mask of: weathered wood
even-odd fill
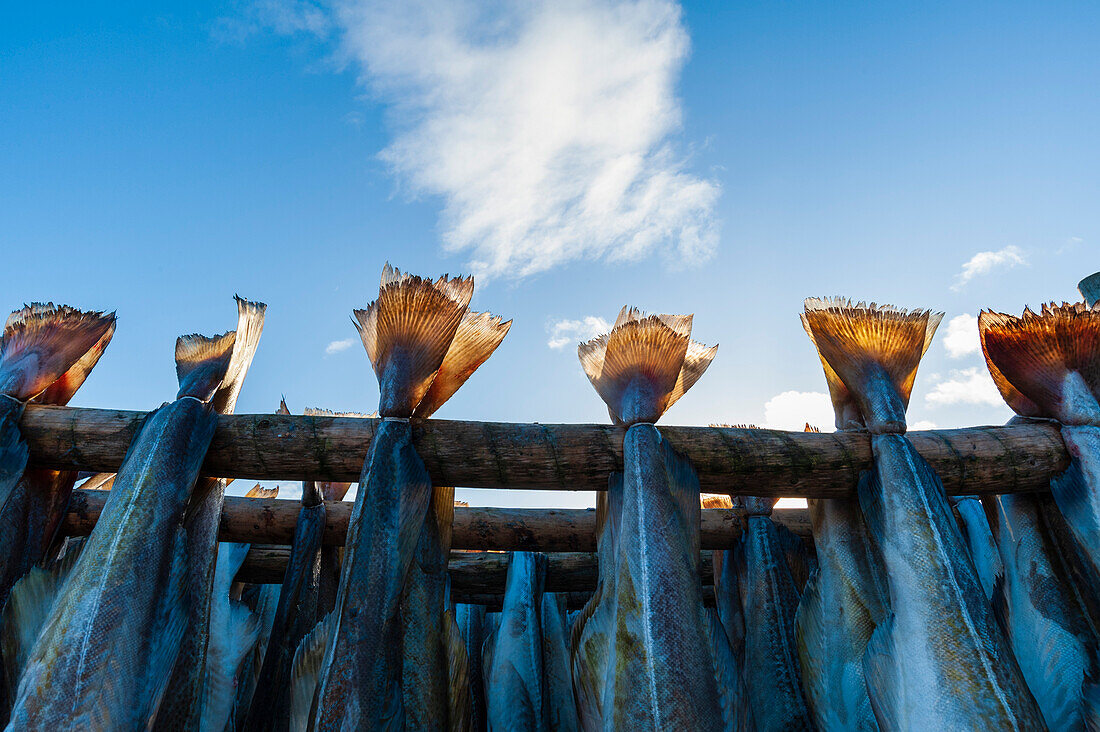
[[[415,422],[413,439],[436,485],[487,488],[604,490],[609,472],[621,468],[623,430],[609,425],[552,425],[432,420]],[[762,495],[824,497],[849,495],[871,459],[869,437],[858,433],[812,433],[730,428],[661,426],[662,435],[695,465],[703,491]],[[203,469],[205,475],[255,479],[356,481],[378,420],[319,416],[249,415],[222,415]],[[1056,425],[1039,423],[1001,427],[978,427],[909,433],[914,446],[936,470],[949,493],[1007,493],[1045,490],[1051,476],[1067,468],[1068,457]],[[116,470],[145,413],[30,405],[25,412],[20,426],[29,446],[32,466],[110,472]]]
[[[457,549],[552,551],[595,551],[595,511],[591,509],[536,509],[456,507],[452,546]],[[223,541],[284,545],[291,543],[299,509],[298,501],[229,496],[225,499],[219,537]],[[106,491],[76,489],[73,494],[68,513],[61,529],[64,536],[87,536],[96,523],[108,496]],[[701,509],[701,539],[703,549],[727,548],[740,533],[740,523],[736,513],[727,509]],[[327,521],[323,542],[332,545],[343,545],[351,512],[352,502],[336,501],[326,503]],[[808,515],[806,509],[776,509],[774,518],[800,536],[811,537]]]
[[[504,591],[508,565],[508,554],[500,552],[469,552],[453,551],[450,556],[448,571],[454,592],[460,595],[500,595]],[[596,554],[589,552],[547,552],[548,562],[545,592],[590,592],[595,589],[598,571]],[[281,583],[289,552],[286,546],[254,545],[237,575],[237,581],[265,584]],[[702,551],[700,573],[702,585],[713,585],[713,560],[711,551]]]

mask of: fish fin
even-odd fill
[[[899,716],[899,710],[903,708],[901,696],[904,690],[900,681],[897,653],[893,637],[895,618],[891,612],[876,628],[869,640],[863,656],[863,668],[872,709],[881,729],[886,730],[899,730],[908,727]]]
[[[1085,278],[1078,283],[1078,290],[1085,302],[1090,308],[1095,307],[1100,300],[1100,271]]]
[[[113,336],[116,326],[115,317],[113,313],[108,316],[110,320],[109,325],[99,340],[60,377],[31,401],[39,404],[66,405],[86,379],[100,359]]]
[[[300,642],[294,654],[291,666],[290,685],[291,706],[289,731],[294,732],[305,732],[309,726],[311,711],[317,687],[322,664],[336,624],[335,613],[330,613],[321,621]]]
[[[441,365],[424,396],[414,409],[413,417],[427,418],[437,411],[493,353],[502,342],[510,328],[512,320],[502,322],[502,318],[487,312],[473,312],[467,311],[461,320]]]
[[[211,400],[226,377],[232,358],[237,333],[231,331],[220,336],[210,337],[194,334],[178,337],[176,344],[175,356],[177,375],[180,387],[176,398],[192,397],[204,402]]]
[[[265,303],[246,300],[235,295],[238,311],[238,322],[236,330],[236,338],[232,351],[232,356],[227,373],[212,401],[215,411],[221,414],[230,414],[234,412],[236,402],[246,376],[257,350],[264,326],[266,307]]]
[[[113,486],[114,481],[117,475],[116,473],[99,473],[92,476],[82,484],[77,487],[83,490],[98,490],[109,491]]]
[[[811,575],[815,573],[817,568],[816,558],[811,552],[802,538],[795,534],[782,524],[775,523],[778,538],[796,587],[801,594]]]
[[[1058,305],[1043,306],[1040,315],[1027,308],[1019,318],[990,310],[979,313],[979,332],[984,355],[994,381],[1008,405],[1019,414],[1032,417],[1052,417],[1071,424],[1081,419],[1096,421],[1096,401],[1100,394],[1100,311],[1083,310],[1068,304]],[[1083,389],[1092,395],[1093,406],[1084,414],[1080,413],[1077,403]],[[1076,372],[1084,382],[1075,384],[1070,372]]]
[[[474,285],[472,277],[442,277],[435,281],[401,273],[387,263],[384,268],[378,298],[364,310],[355,310],[353,319],[379,381],[382,392],[379,411],[384,416],[409,417],[427,393],[446,356],[472,297]]]
[[[919,364],[943,315],[925,310],[905,311],[888,306],[860,303],[853,305],[850,300],[808,298],[805,302],[804,322],[821,357],[837,374],[854,396],[867,427],[873,432],[905,432],[905,413]]]
[[[270,499],[274,499],[278,497],[279,487],[267,488],[258,483],[253,487],[246,492],[245,497],[249,498]]]
[[[725,494],[701,493],[700,498],[701,507],[705,509],[733,509],[733,502],[731,497]]]
[[[292,414],[288,407],[285,400],[285,396],[281,397],[279,406],[274,414],[286,416]]]
[[[834,410],[836,428],[840,430],[863,429],[863,420],[854,397],[837,373],[825,358],[817,347],[813,331],[804,311],[800,316],[803,327],[817,351],[824,371],[831,400]]]
[[[26,663],[48,617],[61,587],[77,557],[75,552],[70,558],[50,570],[34,567],[13,585],[3,612],[3,627],[0,635],[3,645],[3,660],[5,667],[5,676],[10,686],[8,690],[9,698],[13,698]]]
[[[243,604],[226,596],[224,600],[229,608],[225,626],[219,629],[211,627],[203,694],[202,715],[199,728],[200,732],[220,732],[225,729],[231,714],[236,691],[239,682],[238,675],[245,657],[250,653],[258,638],[260,630],[260,619]],[[214,640],[213,633],[223,634],[220,639]],[[220,594],[212,602],[223,602]]]
[[[442,640],[447,659],[448,677],[448,725],[451,730],[464,731],[469,728],[471,713],[469,662],[466,646],[461,632],[455,620],[453,610],[447,608],[442,615]]]
[[[1004,576],[1003,572],[997,574],[994,579],[992,597],[991,595],[990,602],[994,617],[1001,628],[1005,633],[1009,633],[1011,628],[1009,615],[1010,611],[1010,604],[1007,595],[1005,574]]]
[[[95,347],[115,325],[115,314],[109,313],[83,311],[63,305],[55,306],[51,303],[33,303],[12,313],[7,320],[0,345],[0,383],[5,384],[6,394],[24,402],[38,395],[62,378]]]
[[[675,386],[669,396],[665,407],[666,411],[677,401],[698,381],[714,359],[718,349],[718,343],[711,347],[692,340],[689,344],[685,355],[684,364],[677,378]]]
[[[677,400],[702,375],[715,352],[699,344],[691,347],[692,363],[686,361],[691,341],[692,315],[647,315],[635,309],[624,307],[611,332],[581,344],[578,348],[578,356],[588,377],[616,423],[654,422],[670,407],[673,395]]]

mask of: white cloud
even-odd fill
[[[336,340],[331,342],[326,346],[325,351],[326,355],[332,355],[348,349],[355,343],[355,339],[351,338],[341,340]]]
[[[907,424],[907,430],[932,430],[937,429],[937,425],[933,422],[929,420],[920,420]]]
[[[931,405],[942,406],[961,404],[999,406],[1003,404],[1003,400],[985,367],[973,367],[960,370],[952,370],[946,379],[939,381],[926,396],[926,402]]]
[[[977,276],[986,274],[997,268],[1010,268],[1021,265],[1028,265],[1023,250],[1016,246],[1008,246],[1000,250],[980,252],[976,254],[963,264],[961,272],[957,275],[951,289],[955,291],[961,291],[968,282]]]
[[[980,348],[980,341],[978,333],[978,323],[977,318],[969,314],[961,314],[951,319],[948,323],[945,337],[943,341],[948,353],[951,358],[960,358],[978,352]]]
[[[611,324],[602,318],[595,316],[587,316],[578,320],[565,319],[553,323],[548,326],[550,337],[546,345],[553,349],[560,349],[568,345],[584,341],[611,330]]]
[[[337,3],[328,10],[341,38],[342,53],[362,68],[364,84],[390,107],[396,136],[380,155],[413,193],[441,196],[443,203],[443,237],[447,251],[470,253],[469,267],[479,275],[526,276],[575,260],[633,261],[660,251],[676,262],[694,263],[708,258],[716,248],[718,227],[714,209],[719,192],[716,182],[692,175],[672,144],[683,113],[674,88],[690,49],[680,5],[669,0],[538,0],[509,4],[482,4],[469,0],[416,0],[398,3],[357,0]],[[316,6],[305,3],[306,15],[299,23],[277,15],[278,27],[329,29],[312,15]]]
[[[824,393],[810,392],[786,391],[770,399],[764,406],[764,427],[773,429],[802,430],[807,423],[824,431],[831,431],[835,422],[833,407],[828,395]]]

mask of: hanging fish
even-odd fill
[[[185,537],[179,526],[215,428],[217,417],[210,400],[229,380],[236,334],[232,332],[217,338],[188,335],[177,340],[176,359],[180,388],[177,400],[149,414],[132,442],[99,519],[54,602],[42,588],[50,582],[45,572],[33,570],[11,592],[39,596],[45,619],[40,631],[24,634],[38,639],[25,658],[9,730],[103,729],[144,730],[151,723],[168,680],[186,627],[186,598],[183,581],[186,562]]]
[[[878,550],[869,534],[857,498],[807,499],[819,570],[805,585],[796,617],[796,633],[805,699],[812,713],[814,724],[821,730],[877,730],[879,726],[874,716],[864,676],[863,659],[867,644],[876,626],[888,613],[888,599],[884,572]],[[836,372],[819,352],[834,412],[836,428],[841,431],[864,431],[865,427],[856,401]],[[814,333],[803,313],[801,323],[813,342]]]
[[[469,728],[474,732],[484,732],[487,728],[482,659],[482,651],[485,635],[485,625],[486,609],[484,605],[458,604],[455,609],[456,621],[465,644],[467,659],[467,671],[469,706]]]
[[[795,614],[798,608],[799,594],[780,536],[780,528],[770,517],[776,498],[741,496],[746,525],[740,541],[738,577],[745,627],[743,674],[755,725],[757,730],[810,730],[814,727],[801,687],[801,673],[795,638]]]
[[[545,554],[519,551],[510,553],[500,624],[485,660],[485,688],[488,730],[522,730],[543,732],[549,730],[543,662],[541,623],[540,619],[547,560]]]
[[[1098,638],[1075,594],[1071,578],[1063,571],[1068,558],[1061,556],[1041,506],[1042,497],[1029,494],[999,495],[992,499],[994,521],[1003,567],[993,605],[1008,635],[1015,656],[1049,728],[1053,730],[1076,730],[1095,729],[1100,719],[1100,709],[1093,707],[1096,697],[1095,679],[1099,678]]]
[[[984,506],[978,496],[970,495],[950,496],[949,500],[957,512],[960,520],[960,525],[986,599],[992,601],[997,576],[1003,575],[1004,570],[997,544],[992,534]]]
[[[567,599],[565,593],[543,593],[540,611],[544,684],[544,700],[548,728],[557,732],[577,732],[580,728],[572,682],[572,671],[569,652],[569,625],[567,619]]]
[[[221,520],[225,489],[230,481],[218,478],[202,478],[195,487],[184,520],[187,542],[187,573],[184,581],[188,598],[188,629],[184,636],[164,701],[157,717],[155,727],[158,732],[193,732],[198,726],[202,717],[203,693],[207,667],[206,658],[209,639],[209,622],[212,590],[218,549],[217,535]],[[247,301],[237,295],[236,300],[238,311],[237,340],[227,378],[210,403],[218,414],[231,414],[258,346],[264,325],[265,303]]]
[[[402,689],[403,621],[399,608],[432,497],[432,481],[413,445],[410,418],[439,406],[452,393],[437,392],[429,401],[425,400],[465,317],[473,290],[473,279],[442,277],[434,281],[401,273],[386,264],[377,301],[355,314],[356,323],[380,384],[380,420],[371,443],[349,525],[338,600],[320,673],[313,717],[317,730],[402,726],[406,723]]]
[[[406,726],[413,729],[466,728],[470,713],[466,688],[468,684],[468,660],[449,600],[447,565],[450,551],[455,505],[453,487],[434,487],[417,545],[415,558],[405,582],[401,612],[404,625],[402,687]],[[428,418],[437,411],[496,349],[506,336],[512,323],[486,313],[467,312],[463,317],[445,356],[427,392],[414,411],[414,418]]]
[[[875,719],[883,729],[1044,729],[1042,717],[981,588],[977,575],[939,479],[905,436],[905,412],[919,362],[942,316],[925,311],[907,311],[843,301],[807,299],[805,319],[820,354],[851,393],[870,435],[874,467],[859,484],[858,494],[866,525],[881,552],[888,587],[890,613],[877,625],[864,655],[864,670]]]
[[[1078,291],[1082,296],[1086,305],[1091,308],[1095,307],[1100,301],[1100,271],[1081,280],[1078,286]]]
[[[669,446],[652,424],[700,378],[717,351],[690,340],[692,316],[648,315],[624,307],[610,333],[580,345],[578,351],[582,366],[615,422],[625,428],[622,512],[613,520],[621,529],[614,540],[614,591],[600,602],[610,604],[610,621],[597,629],[610,635],[599,726],[604,729],[646,728],[721,729],[723,721],[699,578],[699,482],[692,466]]]

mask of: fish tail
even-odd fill
[[[452,730],[467,730],[470,726],[472,700],[470,694],[469,659],[464,639],[454,616],[453,608],[447,607],[442,616],[442,633],[444,650],[447,658],[448,678],[448,727]]]
[[[611,332],[579,345],[578,355],[587,376],[607,406],[614,421],[619,423],[654,422],[699,379],[714,358],[718,346],[708,347],[691,340],[692,315],[646,315],[635,308],[623,307]]]
[[[502,321],[502,317],[486,312],[471,312],[467,311],[460,322],[442,363],[424,396],[414,410],[413,417],[425,418],[436,412],[495,351],[509,331],[512,321]]]
[[[235,296],[238,308],[238,322],[236,332],[236,340],[232,350],[232,356],[227,374],[212,401],[215,411],[221,414],[231,414],[234,410],[239,393],[257,349],[264,325],[266,307],[264,303],[251,301]]]
[[[1097,398],[1100,393],[1100,310],[1088,310],[1078,304],[1044,305],[1038,314],[1026,308],[1021,317],[983,310],[979,315],[979,333],[984,355],[994,381],[1006,402],[1018,414],[1031,417],[1052,417],[1068,424],[1099,423],[1100,413]]]
[[[1085,303],[1091,308],[1096,306],[1100,301],[1100,271],[1081,280],[1078,285],[1078,290],[1084,299]]]
[[[62,305],[34,303],[10,314],[6,323],[0,352],[0,391],[24,402],[36,396],[63,377],[101,343],[104,349],[115,326],[115,313],[84,311]],[[84,377],[92,367],[85,365]],[[99,356],[92,355],[91,366]]]
[[[409,417],[426,394],[450,347],[472,297],[474,285],[472,277],[441,277],[436,281],[399,272],[387,263],[383,270],[378,298],[365,309],[354,311],[353,319],[380,383],[380,413],[384,416]]]
[[[835,370],[824,357],[817,345],[813,330],[810,326],[806,313],[801,313],[800,318],[804,329],[817,350],[824,371],[831,400],[834,410],[836,429],[845,430],[859,429],[863,427],[863,420],[854,397]]]
[[[906,410],[920,360],[927,349],[943,314],[924,310],[905,311],[889,306],[868,305],[838,298],[828,299],[808,298],[805,302],[804,323],[824,363],[831,368],[854,397],[867,428],[873,433],[904,433]]]
[[[116,322],[113,313],[108,326],[103,334],[95,344],[82,356],[59,378],[33,399],[37,403],[55,405],[66,405],[86,379],[101,358],[112,338],[116,327]]]
[[[290,686],[291,706],[289,729],[293,732],[305,732],[310,726],[312,708],[323,661],[336,626],[335,614],[331,613],[321,621],[302,640],[295,651],[291,665],[291,682]]]
[[[196,334],[182,336],[177,339],[175,355],[177,375],[180,388],[176,398],[193,397],[205,402],[211,400],[227,375],[237,334],[232,331],[220,336],[208,337]]]
[[[265,487],[258,483],[246,492],[245,497],[249,498],[270,499],[274,499],[278,497],[279,491],[279,487],[269,488]]]
[[[435,520],[442,557],[448,557],[452,542],[455,502],[455,487],[432,487],[430,516],[429,520]]]

